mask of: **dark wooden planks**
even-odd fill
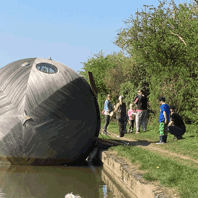
[[[8,65],[0,70],[0,80],[1,84],[0,89],[0,156],[3,160],[7,159],[11,164],[52,164],[56,164],[72,162],[88,155],[88,152],[94,140],[94,136],[99,133],[97,132],[99,124],[97,102],[90,87],[86,81],[70,68],[62,64],[55,61],[37,58],[39,59],[24,59]],[[58,72],[54,74],[43,73],[36,68],[36,64],[44,62],[54,65],[58,68]],[[26,61],[31,62],[29,66],[23,67],[20,65]]]

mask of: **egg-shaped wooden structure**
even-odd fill
[[[100,117],[98,105],[96,98],[91,88],[84,78],[79,75],[73,70],[65,65],[49,59],[37,58],[28,58],[11,63],[0,69],[0,161],[12,164],[29,165],[57,165],[75,162],[86,158],[90,152],[93,146],[95,137],[98,136],[100,128]]]

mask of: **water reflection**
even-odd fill
[[[0,197],[5,198],[64,198],[66,194],[71,192],[76,195],[79,195],[83,198],[113,198],[113,196],[105,184],[101,179],[101,167],[97,167],[95,173],[88,167],[51,167],[46,167],[41,166],[37,167],[31,166],[0,166]]]
[[[109,191],[113,192],[114,198],[137,198],[137,197],[132,191],[128,192],[126,190],[125,185],[121,185],[116,182],[116,181],[114,177],[113,179],[112,174],[115,178],[115,175],[114,176],[111,172],[112,175],[111,176],[109,170],[110,169],[104,168],[103,168],[101,172],[101,175],[102,181],[107,185],[103,186],[103,190],[104,198],[109,198],[108,191]]]
[[[103,185],[103,190],[104,198],[107,198],[107,185]]]

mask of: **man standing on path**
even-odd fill
[[[146,127],[147,111],[147,100],[146,95],[145,97],[142,93],[142,90],[140,89],[139,88],[138,93],[137,97],[134,100],[134,104],[138,105],[137,106],[136,111],[137,112],[136,115],[136,134],[140,133],[140,127],[142,123],[143,131],[146,131]]]
[[[170,112],[169,107],[165,102],[165,97],[161,96],[160,98],[159,96],[159,101],[161,105],[160,108],[160,115],[159,119],[160,125],[159,124],[160,129],[159,127],[160,137],[160,142],[156,143],[157,144],[161,144],[166,143],[167,137],[168,131],[167,133],[167,128],[169,120],[169,116]]]
[[[170,121],[168,125],[169,127],[169,133],[170,133],[175,136],[174,140],[184,139],[182,137],[182,135],[186,132],[186,128],[182,118],[179,114],[175,112],[175,107],[173,106],[168,107],[170,108],[170,112],[171,116],[170,117]],[[182,130],[179,130],[180,129]]]

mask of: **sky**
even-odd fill
[[[124,23],[131,15],[135,17],[135,13],[137,9],[140,11],[146,8],[142,5],[152,5],[156,8],[159,4],[158,0],[118,0],[102,0],[98,1],[88,0],[57,0],[53,1],[49,0],[36,0],[32,1],[22,0],[9,0],[5,1],[1,1],[0,12],[0,68],[10,63],[21,59],[38,57],[41,58],[51,58],[68,66],[77,72],[82,70],[83,66],[82,62],[85,62],[94,55],[102,51],[106,54],[110,54],[113,52],[118,52],[122,50],[112,43],[116,40],[117,34],[120,28],[124,28],[127,26]],[[187,2],[187,3],[194,2],[191,0],[175,0],[175,4]]]

